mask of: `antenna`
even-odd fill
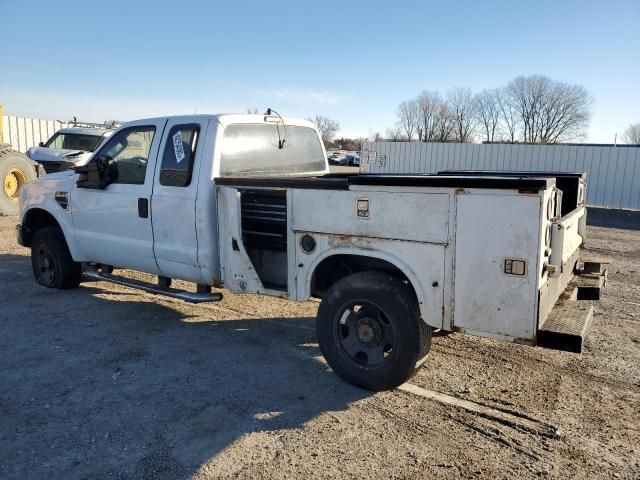
[[[269,107],[265,112],[265,116],[270,116],[274,114],[281,120],[283,127],[283,135],[281,138],[278,124],[276,123],[277,130],[279,139],[278,144],[278,149],[283,149],[286,139],[286,126],[283,117],[276,111]],[[266,117],[265,120],[266,122]]]

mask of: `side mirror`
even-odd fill
[[[106,188],[111,183],[115,180],[112,174],[112,169],[108,162],[112,159],[110,157],[102,155],[97,155],[90,159],[90,160],[86,165],[74,167],[73,169],[78,175],[76,183],[79,188],[102,189]]]
[[[40,141],[38,145],[40,146],[38,147],[44,147],[44,142]]]

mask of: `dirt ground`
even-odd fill
[[[579,355],[504,343],[458,334],[435,337],[427,363],[411,383],[395,391],[373,394],[343,383],[323,363],[314,335],[315,302],[301,304],[263,297],[226,295],[221,303],[196,306],[101,282],[86,282],[77,290],[63,292],[44,289],[34,284],[27,250],[16,245],[14,238],[15,217],[0,217],[0,478],[93,478],[537,478],[640,478],[640,215],[622,214],[613,228],[605,228],[612,214],[594,211],[587,244],[591,254],[611,258],[609,289],[597,308],[583,354]]]

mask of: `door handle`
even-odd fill
[[[144,218],[148,218],[149,214],[149,208],[148,199],[146,198],[139,198],[138,201],[138,211],[139,217]]]

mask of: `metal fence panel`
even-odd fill
[[[6,143],[11,145],[15,149],[22,152],[26,152],[31,147],[36,146],[41,142],[45,142],[58,130],[70,124],[54,120],[47,120],[32,118],[28,118],[13,116],[2,116],[2,138],[0,138],[0,143]]]
[[[587,175],[587,203],[592,206],[615,208],[640,209],[640,146],[542,145],[503,144],[476,144],[397,142],[366,142],[362,144],[361,159],[361,172],[366,173],[433,173],[449,169],[503,170],[508,171],[522,170],[539,171],[585,171]],[[369,158],[376,160],[366,164]],[[371,157],[369,152],[376,152]]]

